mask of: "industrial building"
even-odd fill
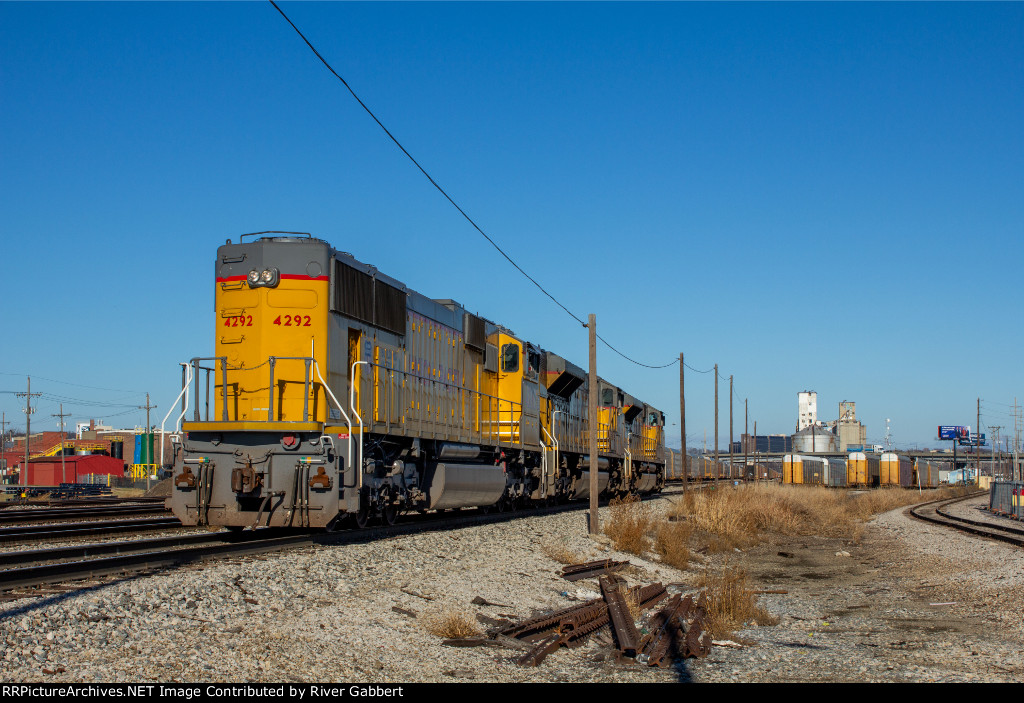
[[[807,427],[817,424],[817,395],[815,391],[803,391],[798,393],[798,414],[797,433]]]
[[[866,426],[856,419],[856,406],[855,402],[845,400],[839,403],[839,417],[833,425],[838,439],[840,451],[847,451],[852,447],[857,449],[864,448],[866,444],[867,433]]]
[[[732,450],[735,454],[773,453],[792,452],[792,436],[782,434],[764,435],[751,435],[743,433],[740,440],[732,443]]]

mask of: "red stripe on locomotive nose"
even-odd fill
[[[281,274],[279,279],[286,280],[300,280],[323,281],[329,281],[329,275],[324,275],[313,277],[301,274]],[[242,280],[247,280],[247,275],[235,275],[237,276],[221,277],[217,277],[215,282],[226,282]]]

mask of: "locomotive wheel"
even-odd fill
[[[355,515],[354,518],[356,526],[361,529],[366,527],[369,522],[369,511],[368,506],[361,504],[359,509]]]
[[[393,526],[397,521],[400,511],[397,503],[392,502],[390,493],[387,493],[382,496],[383,506],[381,512],[384,524],[388,526]]]
[[[369,522],[370,514],[370,501],[369,490],[364,487],[361,492],[359,508],[354,517],[356,526],[361,529],[366,527]]]

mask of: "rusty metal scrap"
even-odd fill
[[[600,577],[603,597],[535,617],[491,632],[488,637],[503,640],[503,645],[528,650],[517,660],[520,666],[537,666],[561,647],[577,647],[599,632],[602,643],[616,642],[617,658],[634,657],[637,662],[651,666],[670,666],[674,659],[705,656],[710,650],[710,638],[704,631],[707,605],[707,598],[703,592],[695,602],[693,596],[673,595],[666,600],[667,590],[661,583],[627,588],[620,577],[607,573]],[[642,638],[627,604],[627,599],[636,601],[641,611],[648,611],[664,601],[661,607],[647,619]]]
[[[635,625],[634,619],[629,610],[619,585],[607,576],[602,576],[599,580],[613,626],[619,650],[629,656],[635,656],[639,643],[640,637]]]
[[[617,561],[605,559],[574,565],[564,567],[561,574],[564,579],[572,582],[601,575],[606,572],[613,572],[625,568],[631,564],[627,561]]]
[[[603,603],[603,599],[595,599],[551,613],[543,614],[514,625],[501,629],[498,633],[507,636],[522,639],[557,628],[562,618],[569,615],[578,610],[597,604]]]
[[[556,634],[543,639],[537,643],[535,647],[521,657],[517,662],[519,666],[537,666],[543,661],[546,656],[559,648],[563,642],[563,636]]]

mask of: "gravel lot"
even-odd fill
[[[586,537],[586,514],[583,510],[440,533],[422,533],[359,545],[323,546],[183,568],[59,595],[0,604],[0,656],[5,682],[279,682],[474,682],[965,681],[1018,681],[1024,668],[1019,612],[1024,599],[1024,560],[1012,547],[926,525],[892,511],[873,520],[859,544],[816,538],[776,538],[748,552],[704,557],[685,573],[648,559],[617,553]],[[619,662],[598,642],[552,654],[538,668],[518,668],[516,650],[489,647],[459,648],[445,646],[424,625],[433,616],[447,612],[519,619],[595,596],[596,581],[567,582],[556,576],[562,565],[544,555],[543,545],[564,545],[582,558],[628,558],[638,568],[628,576],[632,582],[694,583],[698,572],[725,559],[744,568],[757,588],[788,592],[761,596],[778,625],[740,629],[734,638],[741,648],[715,647],[709,657],[664,670]],[[651,501],[658,512],[669,506],[670,496]],[[473,605],[475,596],[500,605]]]

